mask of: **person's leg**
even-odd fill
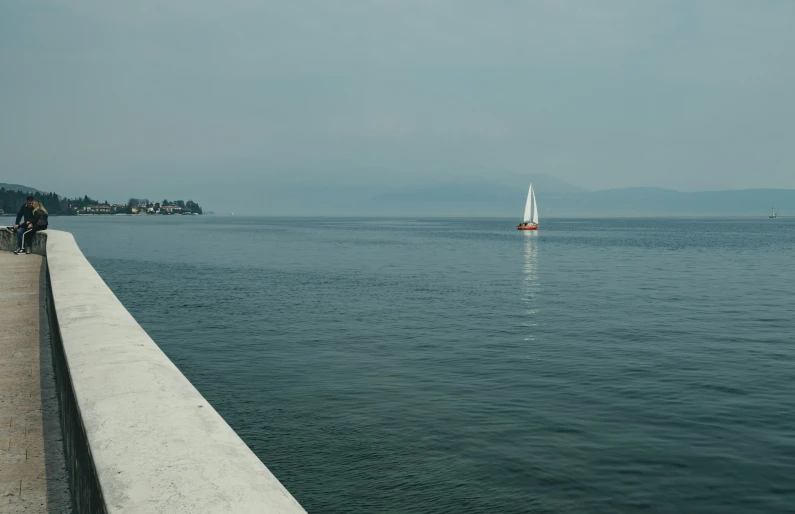
[[[22,245],[20,248],[24,250],[26,247],[30,247],[32,244],[32,237],[35,232],[35,228],[30,228],[23,232],[22,241]]]
[[[32,253],[32,249],[33,239],[35,237],[35,233],[43,229],[38,227],[34,227],[25,233],[27,238],[25,245],[26,254]]]
[[[23,246],[23,235],[26,231],[27,229],[24,225],[20,225],[17,230],[17,248],[22,248]]]

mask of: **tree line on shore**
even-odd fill
[[[7,214],[16,214],[26,201],[26,197],[32,194],[36,199],[40,201],[51,215],[75,215],[84,213],[89,214],[136,214],[140,213],[157,214],[183,214],[187,213],[196,214],[203,214],[201,206],[192,200],[184,201],[183,200],[155,202],[145,199],[130,198],[126,204],[111,204],[106,200],[102,202],[91,198],[87,195],[81,198],[65,198],[53,193],[36,192],[32,193],[20,190],[11,190],[0,186],[0,209]]]

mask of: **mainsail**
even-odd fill
[[[538,224],[538,212],[537,205],[533,189],[530,183],[523,220],[524,223]]]

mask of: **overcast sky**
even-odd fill
[[[246,192],[276,192],[282,183],[401,185],[430,181],[483,178],[502,173],[543,173],[589,189],[634,186],[656,186],[687,190],[763,187],[795,188],[795,0],[281,0],[166,0],[117,2],[106,0],[1,0],[0,5],[0,182],[16,182],[69,195],[87,194],[118,201],[130,196],[183,197],[223,204]]]

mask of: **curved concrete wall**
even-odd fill
[[[16,235],[8,231],[4,228],[5,224],[0,225],[0,250],[9,251],[14,251],[17,247]],[[31,248],[33,253],[40,255],[45,255],[45,251],[47,238],[47,231],[42,231],[35,234],[33,239]],[[13,225],[14,218],[8,217],[7,219],[9,224]]]
[[[46,247],[56,368],[59,375],[67,454],[72,473],[72,489],[79,512],[145,513],[305,513],[289,493],[157,346],[116,298],[86,259],[69,233],[51,230],[46,240]]]

